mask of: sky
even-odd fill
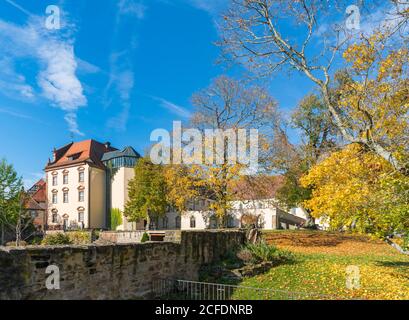
[[[227,70],[215,62],[220,56],[220,49],[213,44],[219,39],[215,21],[226,2],[221,0],[57,0],[53,3],[41,0],[0,0],[0,134],[0,158],[6,158],[23,178],[27,186],[44,175],[43,170],[54,149],[73,141],[92,139],[102,142],[110,141],[117,149],[130,145],[142,154],[150,144],[150,133],[157,128],[171,129],[173,120],[187,120],[193,109],[190,100],[192,94],[208,86],[213,79],[225,73],[239,74],[240,70]],[[269,81],[270,92],[284,112],[290,112],[305,94],[313,89],[312,84],[300,76],[283,74]],[[61,12],[60,29],[47,29],[50,13],[45,10],[51,4],[57,5]]]

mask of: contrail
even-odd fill
[[[25,14],[29,16],[33,16],[33,14],[18,4],[12,0],[5,0],[5,1],[19,10]]]

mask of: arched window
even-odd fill
[[[196,228],[196,220],[194,216],[191,216],[190,221],[190,228]]]

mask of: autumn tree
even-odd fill
[[[282,138],[284,148],[290,149],[283,160],[282,153],[277,157],[283,161],[278,162],[277,168],[283,172],[284,180],[282,185],[278,190],[277,195],[277,199],[288,207],[303,207],[303,202],[311,198],[311,188],[302,186],[299,180],[319,159],[335,147],[337,138],[337,132],[336,128],[332,122],[330,115],[319,96],[311,94],[304,98],[293,112],[291,119],[291,125],[300,132],[302,142],[298,145],[291,145],[285,137]],[[304,227],[315,227],[315,222],[313,217],[311,216],[308,208],[304,208],[307,215],[307,221]]]
[[[393,46],[387,55],[391,59],[384,60],[385,55],[379,57],[373,50],[377,38],[361,33],[359,38],[356,33],[339,26],[333,29],[326,19],[333,19],[336,14],[330,7],[330,2],[311,0],[294,1],[286,0],[279,1],[271,0],[232,0],[230,8],[223,17],[221,46],[225,58],[245,64],[260,76],[267,76],[282,70],[297,71],[315,84],[319,90],[326,108],[330,113],[333,121],[344,140],[349,143],[356,143],[368,148],[391,164],[394,169],[409,177],[408,160],[397,151],[394,144],[387,143],[393,132],[387,136],[376,133],[387,130],[384,126],[387,122],[389,103],[392,103],[391,113],[402,114],[407,105],[402,84],[407,83],[407,61],[398,57],[406,55],[407,44],[392,36],[398,30],[403,30],[400,22],[406,15],[406,9],[396,15],[396,9],[387,7],[384,15],[395,22],[378,26],[373,34],[382,34],[384,40]],[[347,102],[340,104],[332,98],[331,88],[333,81],[335,63],[339,61],[340,55],[346,47],[350,47],[345,56],[348,61],[357,61],[351,74],[356,84],[360,86],[357,90],[362,94],[367,87],[370,91],[377,87],[390,87],[387,83],[393,78],[391,73],[386,73],[386,77],[380,77],[372,72],[376,65],[379,69],[383,66],[400,74],[400,84],[394,83],[399,89],[395,88],[382,99],[383,90],[377,95],[378,102],[382,101],[383,109],[380,103],[374,103],[377,107],[370,112],[362,108],[361,100],[356,94],[351,97],[358,98],[353,101],[346,96]],[[397,57],[400,67],[388,66],[388,62],[393,60],[393,56]],[[334,31],[324,39],[323,29]],[[362,80],[362,73],[366,73],[366,77]],[[343,7],[341,2],[337,2],[339,7]]]
[[[197,166],[197,175],[203,182],[202,188],[213,201],[211,208],[219,219],[226,218],[230,206],[230,202],[234,197],[229,190],[229,183],[244,174],[244,170],[249,168],[245,164],[232,161],[229,157],[231,150],[242,152],[235,149],[237,142],[238,130],[243,129],[249,130],[255,128],[258,132],[258,141],[252,147],[257,149],[259,170],[262,171],[267,161],[266,153],[270,150],[268,144],[275,131],[277,124],[280,119],[275,101],[264,88],[233,79],[225,76],[221,76],[213,81],[209,87],[195,94],[192,99],[195,110],[191,123],[194,128],[198,128],[203,133],[209,129],[233,133],[233,140],[228,136],[221,136],[223,147],[221,151],[213,141],[203,141],[206,148],[214,151],[215,156],[223,159],[222,163],[202,161],[201,165]],[[246,135],[245,154],[250,143]],[[246,172],[257,176],[258,172]],[[202,160],[205,160],[205,153]]]
[[[409,230],[409,178],[395,171],[389,162],[370,151],[357,144],[353,144],[333,153],[327,158],[313,167],[301,180],[303,186],[312,188],[312,197],[304,202],[305,206],[310,209],[314,217],[326,218],[329,222],[332,229],[339,230],[346,229],[363,233],[369,233],[381,237],[391,236],[397,233],[407,234]]]
[[[209,196],[204,188],[205,186],[205,182],[201,177],[201,170],[199,166],[195,165],[187,166],[189,165],[175,165],[172,164],[164,166],[163,173],[166,185],[166,198],[169,204],[175,208],[179,212],[183,212],[188,209],[187,205],[189,200],[197,198],[201,196]]]
[[[129,221],[136,222],[144,220],[151,221],[157,221],[158,218],[166,214],[168,204],[166,200],[166,186],[162,166],[153,164],[148,158],[140,158],[137,163],[134,170],[135,174],[134,178],[129,183],[129,199],[126,204],[124,214],[128,219]]]

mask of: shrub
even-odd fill
[[[120,210],[121,209],[114,208],[112,209],[111,210],[111,230],[116,231],[118,226],[122,225],[123,221],[122,220],[122,214]]]
[[[55,234],[50,234],[45,236],[41,243],[43,245],[67,245],[72,244],[72,242],[70,238],[67,234],[61,233],[57,233]]]
[[[282,263],[289,262],[294,260],[294,256],[291,252],[279,249],[272,245],[270,245],[264,242],[262,242],[255,244],[248,244],[243,247],[240,254],[246,259],[250,260],[255,263],[266,262],[275,262]],[[251,260],[249,258],[251,254]]]
[[[39,236],[36,236],[34,237],[29,241],[30,245],[41,245],[43,238]]]
[[[142,243],[146,242],[150,240],[149,235],[145,232],[142,237],[141,241]]]
[[[91,233],[86,231],[73,231],[66,233],[66,234],[71,242],[71,244],[80,245],[86,244],[90,244],[92,242],[91,239]]]

